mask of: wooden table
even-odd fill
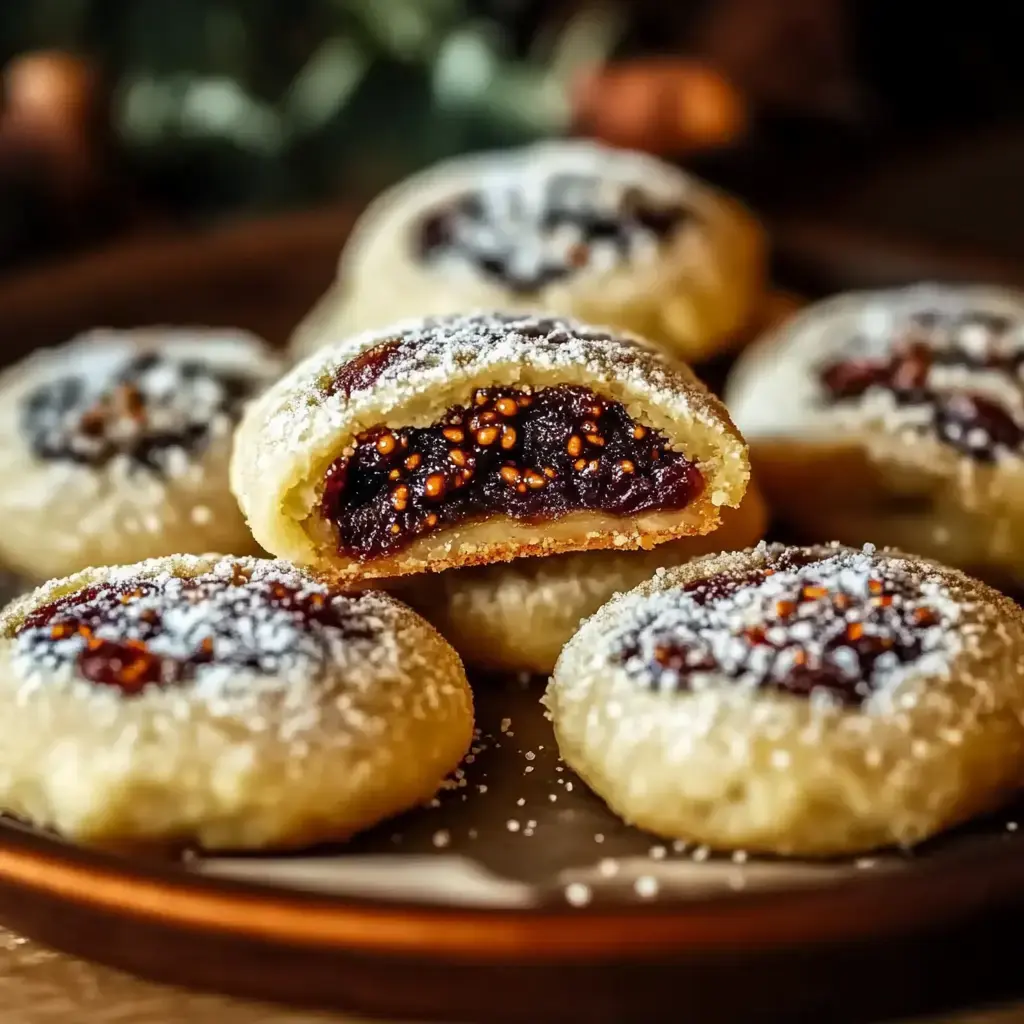
[[[44,948],[0,927],[0,1018],[11,1024],[130,1024],[177,1024],[188,1020],[189,1024],[371,1024],[361,1018],[290,1010],[211,995],[191,993],[138,980],[114,970],[87,963]],[[933,1019],[925,1024],[1024,1024],[1024,1004]]]

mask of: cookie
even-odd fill
[[[469,746],[473,729],[471,696],[458,655],[409,608],[380,593],[345,595],[287,564],[248,558],[174,556],[127,566],[92,569],[44,585],[0,614],[0,810],[87,844],[193,844],[212,849],[280,848],[342,838],[429,799]]]
[[[733,371],[725,393],[730,410],[751,447],[752,458],[770,506],[800,539],[891,545],[925,554],[1000,584],[1018,584],[1024,574],[1024,293],[979,286],[921,285],[897,290],[848,294],[813,305],[748,349]]]
[[[766,287],[765,248],[761,226],[737,201],[677,168],[648,155],[574,140],[541,143],[520,149],[459,157],[422,172],[379,197],[361,217],[342,255],[335,283],[294,333],[290,350],[299,359],[323,344],[406,317],[470,312],[482,309],[552,312],[639,333],[693,362],[728,348],[753,318]]]
[[[712,556],[662,572],[633,591],[610,601],[565,646],[545,697],[563,758],[624,819],[660,835],[702,843],[717,849],[809,856],[853,854],[895,844],[908,847],[1002,803],[1020,788],[1024,774],[1024,620],[1017,604],[961,572],[909,555],[835,546],[796,548],[763,544],[750,551]]]
[[[558,317],[481,314],[415,321],[317,353],[288,374],[251,407],[239,428],[232,461],[232,486],[257,541],[273,554],[347,581],[387,577],[575,550],[644,547],[717,528],[721,508],[739,506],[749,475],[745,446],[722,407],[683,363],[657,353],[637,340]]]
[[[720,527],[712,533],[664,543],[648,551],[598,551],[519,559],[510,563],[414,576],[397,593],[436,626],[469,666],[485,670],[550,675],[562,648],[579,627],[581,620],[593,614],[616,593],[627,591],[650,578],[659,567],[678,565],[707,553],[745,548],[760,541],[766,527],[766,508],[752,481],[738,509],[724,508]]]
[[[245,403],[281,373],[282,363],[261,341],[245,333],[221,329],[148,328],[130,331],[97,330],[56,348],[39,351],[0,375],[0,560],[27,577],[38,580],[70,573],[91,565],[124,563],[173,553],[224,550],[245,554],[258,551],[229,491],[228,468],[232,434]]]

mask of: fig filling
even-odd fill
[[[819,378],[829,404],[863,402],[879,392],[888,392],[896,409],[896,422],[909,431],[931,433],[941,441],[978,462],[994,462],[1000,451],[1018,452],[1024,443],[1024,384],[1020,377],[1024,356],[1019,326],[1006,317],[974,313],[951,317],[927,311],[912,318],[885,354],[832,361],[820,369]],[[1014,395],[1009,406],[1005,395]]]
[[[365,432],[328,470],[321,507],[324,518],[336,527],[339,552],[362,561],[399,551],[420,535],[491,515],[501,515],[536,523],[577,511],[596,510],[622,516],[651,511],[684,509],[701,494],[704,484],[699,468],[684,455],[670,449],[665,435],[636,423],[620,403],[599,397],[587,387],[559,385],[536,390],[506,387],[477,389],[466,407],[454,407],[439,421],[425,428],[390,429],[382,427]]]
[[[211,436],[229,432],[256,383],[246,372],[231,374],[200,361],[174,360],[150,352],[121,363],[111,372],[60,377],[37,388],[24,398],[20,412],[21,430],[35,456],[39,459],[101,465],[121,456],[131,464],[162,473],[172,468],[175,457],[201,449]]]
[[[204,671],[217,667],[271,675],[282,671],[287,659],[303,658],[322,663],[329,640],[341,638],[346,642],[373,636],[367,621],[351,615],[348,609],[325,589],[270,579],[252,580],[239,570],[232,579],[210,573],[192,578],[168,576],[93,585],[33,611],[16,633],[17,653],[54,671],[67,666],[92,683],[116,688],[126,695],[135,695],[148,686],[171,686],[196,680]]]
[[[588,267],[607,271],[655,251],[669,235],[694,215],[683,204],[661,201],[637,186],[608,181],[591,175],[563,173],[528,182],[524,181],[471,191],[427,215],[418,227],[418,257],[427,264],[470,266],[479,274],[517,293],[528,294]]]
[[[617,643],[617,659],[659,691],[697,691],[712,681],[730,680],[753,689],[764,689],[806,697],[815,693],[841,706],[857,706],[909,670],[935,669],[938,660],[948,656],[956,613],[938,580],[915,578],[900,569],[898,563],[872,558],[862,552],[845,552],[824,560],[795,551],[744,574],[720,575],[656,595]]]

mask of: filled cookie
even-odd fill
[[[222,329],[147,328],[128,331],[97,330],[56,348],[39,351],[0,375],[0,560],[31,579],[68,574],[90,565],[113,564],[184,551],[224,550],[242,554],[258,551],[229,491],[228,470],[232,434],[245,403],[281,373],[280,361],[262,342],[246,333]]]
[[[252,404],[239,429],[232,461],[232,486],[257,541],[273,554],[347,580],[378,578],[579,550],[643,547],[716,529],[722,508],[739,506],[749,477],[746,448],[720,403],[700,384],[686,366],[627,337],[560,318],[497,314],[457,316],[412,322],[314,354]]]
[[[639,588],[608,603],[565,646],[545,697],[563,758],[626,820],[656,833],[727,849],[805,856],[850,854],[893,844],[910,846],[1007,800],[1024,780],[1024,619],[1017,604],[960,572],[912,556],[836,546],[797,548],[763,544],[750,551],[712,556],[661,573]]]
[[[379,197],[361,217],[342,256],[335,283],[294,334],[290,347],[297,358],[347,335],[381,327],[403,317],[470,312],[480,309],[543,310],[637,332],[694,362],[732,345],[756,313],[765,288],[766,270],[761,227],[739,203],[675,167],[644,154],[577,140],[542,143],[520,149],[455,158],[422,172]]]
[[[219,849],[291,847],[342,838],[430,798],[470,745],[473,723],[471,696],[459,658],[431,627],[407,607],[380,593],[340,594],[314,577],[283,563],[247,558],[174,556],[127,566],[93,569],[44,585],[0,614],[0,810],[88,844],[190,844]]]
[[[671,541],[647,551],[598,551],[555,555],[548,558],[525,558],[509,563],[414,576],[398,593],[438,628],[469,666],[485,670],[550,674],[565,643],[574,635],[582,620],[595,612],[616,593],[627,591],[650,578],[659,567],[679,565],[706,553],[742,549],[757,543],[765,533],[767,508],[752,481],[738,509],[723,508],[720,527],[712,533]]]
[[[923,553],[1000,583],[1024,580],[1024,294],[991,287],[920,285],[904,289],[843,295],[809,307],[744,353],[727,384],[727,405],[747,440],[769,504],[804,539],[887,544]]]

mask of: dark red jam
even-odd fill
[[[151,353],[136,357],[111,374],[99,370],[95,378],[87,375],[62,377],[38,387],[23,400],[20,412],[21,432],[37,458],[100,465],[120,456],[128,460],[128,464],[160,472],[167,470],[166,460],[172,449],[187,453],[201,449],[215,431],[229,432],[257,383],[251,375],[241,371],[235,375],[205,362],[170,359]]]
[[[530,294],[595,262],[603,269],[630,261],[640,245],[661,242],[693,214],[681,204],[659,202],[639,188],[618,185],[594,176],[568,173],[551,176],[543,183],[540,201],[521,185],[470,192],[428,215],[421,223],[418,235],[418,256],[427,263],[453,262],[472,266],[480,274],[517,293]]]
[[[341,366],[324,390],[328,394],[342,393],[347,399],[355,392],[367,389],[373,386],[381,376],[402,354],[402,342],[398,339],[392,339],[377,344]]]
[[[732,597],[741,590],[759,585],[768,578],[784,570],[796,570],[817,560],[815,555],[802,548],[785,548],[775,553],[768,564],[741,574],[721,574],[704,579],[698,579],[680,588],[692,601],[701,606]]]
[[[953,367],[968,373],[1000,373],[1020,388],[1024,350],[1006,340],[1017,325],[1007,318],[980,314],[945,317],[933,312],[915,316],[884,357],[840,360],[822,367],[819,377],[831,403],[857,402],[873,389],[885,389],[893,394],[897,407],[925,406],[932,412],[930,429],[938,439],[981,463],[994,461],[999,450],[1017,451],[1024,442],[1024,427],[1013,414],[991,397],[971,389],[967,381],[960,388],[936,382],[934,371]]]
[[[253,580],[239,572],[232,578],[210,574],[193,578],[164,577],[94,585],[38,609],[28,616],[15,637],[20,652],[55,669],[70,663],[84,679],[134,695],[149,685],[169,686],[193,681],[203,666],[224,666],[266,674],[280,673],[287,659],[302,656],[316,658],[322,652],[330,631],[349,641],[371,635],[365,621],[354,617],[326,591],[270,579]]]
[[[903,668],[942,648],[949,626],[933,597],[922,592],[921,583],[879,561],[872,565],[862,553],[844,553],[828,559],[801,556],[796,560],[773,562],[745,574],[716,576],[657,596],[618,644],[618,659],[643,676],[654,690],[692,690],[702,676],[744,682],[747,686],[802,696],[819,693],[844,706],[859,706]]]
[[[701,493],[704,483],[699,469],[682,454],[671,450],[663,434],[637,424],[620,403],[600,398],[585,387],[558,385],[533,392],[524,389],[496,388],[477,390],[468,407],[455,407],[440,421],[426,428],[374,429],[358,437],[352,453],[337,460],[327,474],[321,514],[337,527],[339,552],[364,560],[398,551],[426,532],[493,515],[503,515],[525,521],[542,521],[580,510],[596,510],[623,516],[649,511],[683,509]]]

